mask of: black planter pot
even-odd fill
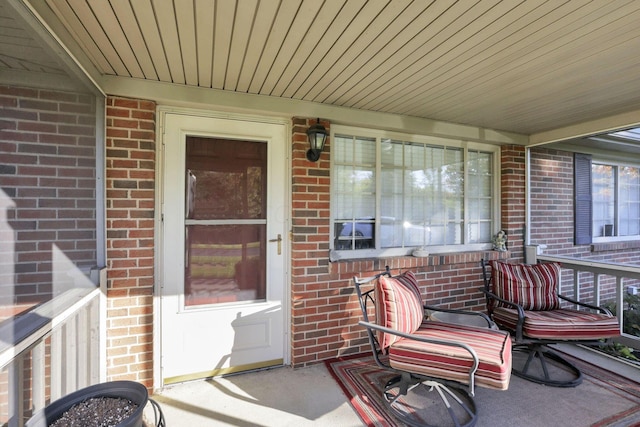
[[[146,387],[139,383],[132,381],[113,381],[87,387],[67,395],[53,402],[30,418],[25,425],[25,427],[47,427],[61,417],[62,414],[73,406],[86,400],[92,398],[101,397],[122,398],[130,400],[138,406],[132,415],[120,423],[116,427],[143,427],[143,421],[142,417],[144,409],[148,401],[148,393]]]

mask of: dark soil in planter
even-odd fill
[[[138,407],[138,404],[134,403],[130,400],[124,398],[104,397],[94,397],[74,405],[62,414],[62,416],[48,426],[51,427],[114,427],[131,416]]]

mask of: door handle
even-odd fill
[[[281,234],[278,234],[276,239],[270,239],[269,242],[277,242],[277,254],[280,255],[281,255],[282,250],[282,238]]]

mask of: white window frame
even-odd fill
[[[468,161],[468,150],[475,150],[492,153],[493,194],[492,209],[493,214],[492,223],[493,235],[500,230],[500,156],[500,147],[495,145],[479,143],[460,139],[446,138],[437,136],[406,134],[397,132],[340,125],[332,125],[330,134],[332,145],[336,134],[376,139],[376,153],[375,180],[376,196],[375,225],[376,231],[375,235],[379,236],[381,214],[380,210],[381,186],[381,151],[380,146],[383,139],[398,140],[408,142],[424,143],[462,149],[465,163]],[[429,246],[423,248],[413,247],[380,248],[380,242],[376,236],[375,249],[358,249],[338,250],[334,249],[335,233],[333,210],[331,208],[330,241],[330,261],[345,259],[379,258],[393,256],[409,256],[417,249],[423,253],[436,254],[491,250],[492,246],[491,242],[470,244]],[[332,175],[336,169],[334,165],[335,156],[331,155],[331,201],[333,204],[334,187],[336,183]],[[465,198],[465,206],[467,206],[466,198],[468,181],[467,176],[468,168],[465,168],[464,190]],[[464,216],[464,225],[468,224],[468,218],[466,210]]]
[[[592,165],[599,164],[597,165],[612,166],[615,170],[616,176],[614,177],[615,193],[615,197],[614,201],[615,207],[613,228],[614,228],[614,236],[597,236],[593,235],[592,239],[592,243],[601,243],[640,240],[640,235],[634,235],[620,236],[615,234],[619,232],[619,212],[620,194],[619,171],[621,167],[631,167],[640,169],[640,164],[629,163],[625,162],[620,162],[593,157],[592,161]],[[591,185],[593,189],[593,172],[591,175]],[[593,228],[593,217],[591,227]]]

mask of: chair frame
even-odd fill
[[[370,304],[375,308],[375,302],[373,294],[375,289],[372,285],[370,290],[363,291],[361,287],[373,284],[379,277],[384,276],[393,277],[387,265],[385,271],[372,277],[366,278],[354,277],[353,281],[364,320],[358,322],[366,329],[374,360],[378,366],[396,374],[385,385],[383,393],[383,400],[394,415],[408,425],[419,427],[430,426],[410,418],[402,411],[394,405],[400,397],[405,395],[415,388],[422,385],[428,388],[430,392],[436,391],[441,401],[445,405],[450,416],[456,426],[465,427],[470,427],[475,425],[477,421],[477,409],[473,397],[475,393],[475,385],[474,376],[479,364],[479,359],[474,349],[463,343],[432,339],[410,334],[384,327],[370,321],[368,313]],[[383,359],[383,352],[376,336],[378,331],[418,341],[451,346],[465,349],[473,359],[473,363],[469,373],[469,385],[457,382],[399,370],[392,367]],[[495,327],[493,321],[485,314],[481,312],[472,312],[461,310],[444,309],[423,304],[423,309],[435,312],[444,312],[476,316],[484,320],[489,328]],[[469,420],[462,425],[453,410],[452,405],[457,405],[469,416]],[[393,389],[398,389],[394,394]],[[452,401],[446,398],[451,397]]]
[[[518,352],[529,353],[523,368],[519,369],[514,365],[511,372],[515,375],[533,382],[556,387],[575,387],[582,383],[582,373],[579,368],[556,352],[549,348],[549,345],[562,343],[592,345],[602,345],[602,341],[571,339],[564,340],[558,339],[543,339],[527,337],[523,331],[526,313],[522,306],[499,297],[491,290],[492,275],[487,272],[487,262],[482,258],[481,263],[484,286],[481,290],[485,296],[489,317],[493,320],[493,310],[496,301],[506,306],[516,309],[518,314],[518,319],[515,330],[499,325],[503,329],[509,331],[514,338],[513,351]],[[549,372],[547,361],[552,360],[572,374],[574,378],[566,380],[554,380]],[[583,308],[592,310],[605,315],[612,316],[611,312],[606,308],[578,301],[560,294],[558,289],[557,298]],[[538,359],[543,376],[531,373],[532,363]]]

